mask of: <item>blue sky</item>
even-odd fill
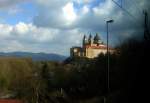
[[[97,32],[105,43],[106,39],[106,20],[114,19],[114,23],[110,24],[109,28],[110,36],[110,45],[113,46],[117,44],[130,37],[137,35],[142,36],[141,34],[143,29],[140,25],[135,26],[135,22],[132,17],[130,17],[127,13],[123,11],[115,4],[110,0],[0,0],[0,41],[3,43],[0,43],[0,52],[26,51],[29,52],[38,52],[55,53],[69,56],[69,48],[73,46],[81,46],[82,42],[82,38],[84,34],[92,33],[93,37]],[[150,0],[132,0],[132,6],[130,0],[124,0],[124,7],[133,15],[137,18],[138,24],[141,24],[142,20],[142,16],[139,9],[149,9]],[[120,0],[114,0],[117,2],[120,4]]]
[[[22,21],[27,23],[32,22],[33,17],[35,17],[37,13],[36,6],[37,5],[33,4],[33,2],[27,2],[23,3],[19,3],[14,6],[16,7],[12,7],[12,10],[11,7],[8,11],[8,9],[2,9],[0,12],[0,17],[4,19],[5,23],[7,23],[13,25],[17,24],[18,22]]]

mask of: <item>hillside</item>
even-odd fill
[[[52,54],[42,53],[38,53],[24,52],[10,52],[6,53],[4,52],[0,52],[0,56],[3,57],[29,57],[33,59],[35,61],[62,61],[66,59],[66,57],[62,55],[56,54],[54,54],[50,53]]]

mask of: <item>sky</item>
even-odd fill
[[[90,33],[94,36],[97,32],[103,41],[106,42],[106,21],[112,19],[115,21],[109,25],[109,42],[111,46],[119,45],[122,41],[132,37],[136,37],[143,38],[143,21],[144,19],[143,10],[150,10],[150,0],[122,0],[122,5],[120,0],[114,0],[117,4],[123,7],[126,11],[123,10],[118,6],[111,0],[0,0],[0,52],[12,52],[17,51],[38,53],[39,52],[50,53],[54,53],[69,56],[69,51],[72,46],[82,46],[82,38],[85,33],[88,37]]]

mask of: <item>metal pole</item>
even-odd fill
[[[106,74],[107,80],[106,78],[107,82],[107,94],[109,94],[110,90],[110,75],[109,70],[110,72],[109,68],[110,70],[109,61],[109,40],[108,27],[108,23],[112,23],[114,21],[112,20],[108,20],[110,21],[106,21],[107,35],[107,76]],[[104,103],[106,103],[106,97],[104,97]]]
[[[110,22],[107,22],[107,85],[108,91],[107,91],[109,94],[109,41],[108,28],[108,23]]]

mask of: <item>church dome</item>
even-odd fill
[[[97,32],[94,38],[94,41],[96,41],[100,40],[100,38],[98,34]]]
[[[94,38],[94,43],[96,44],[100,44],[101,42],[101,40],[97,32]]]
[[[89,44],[92,44],[93,42],[92,35],[90,33],[88,40]]]

